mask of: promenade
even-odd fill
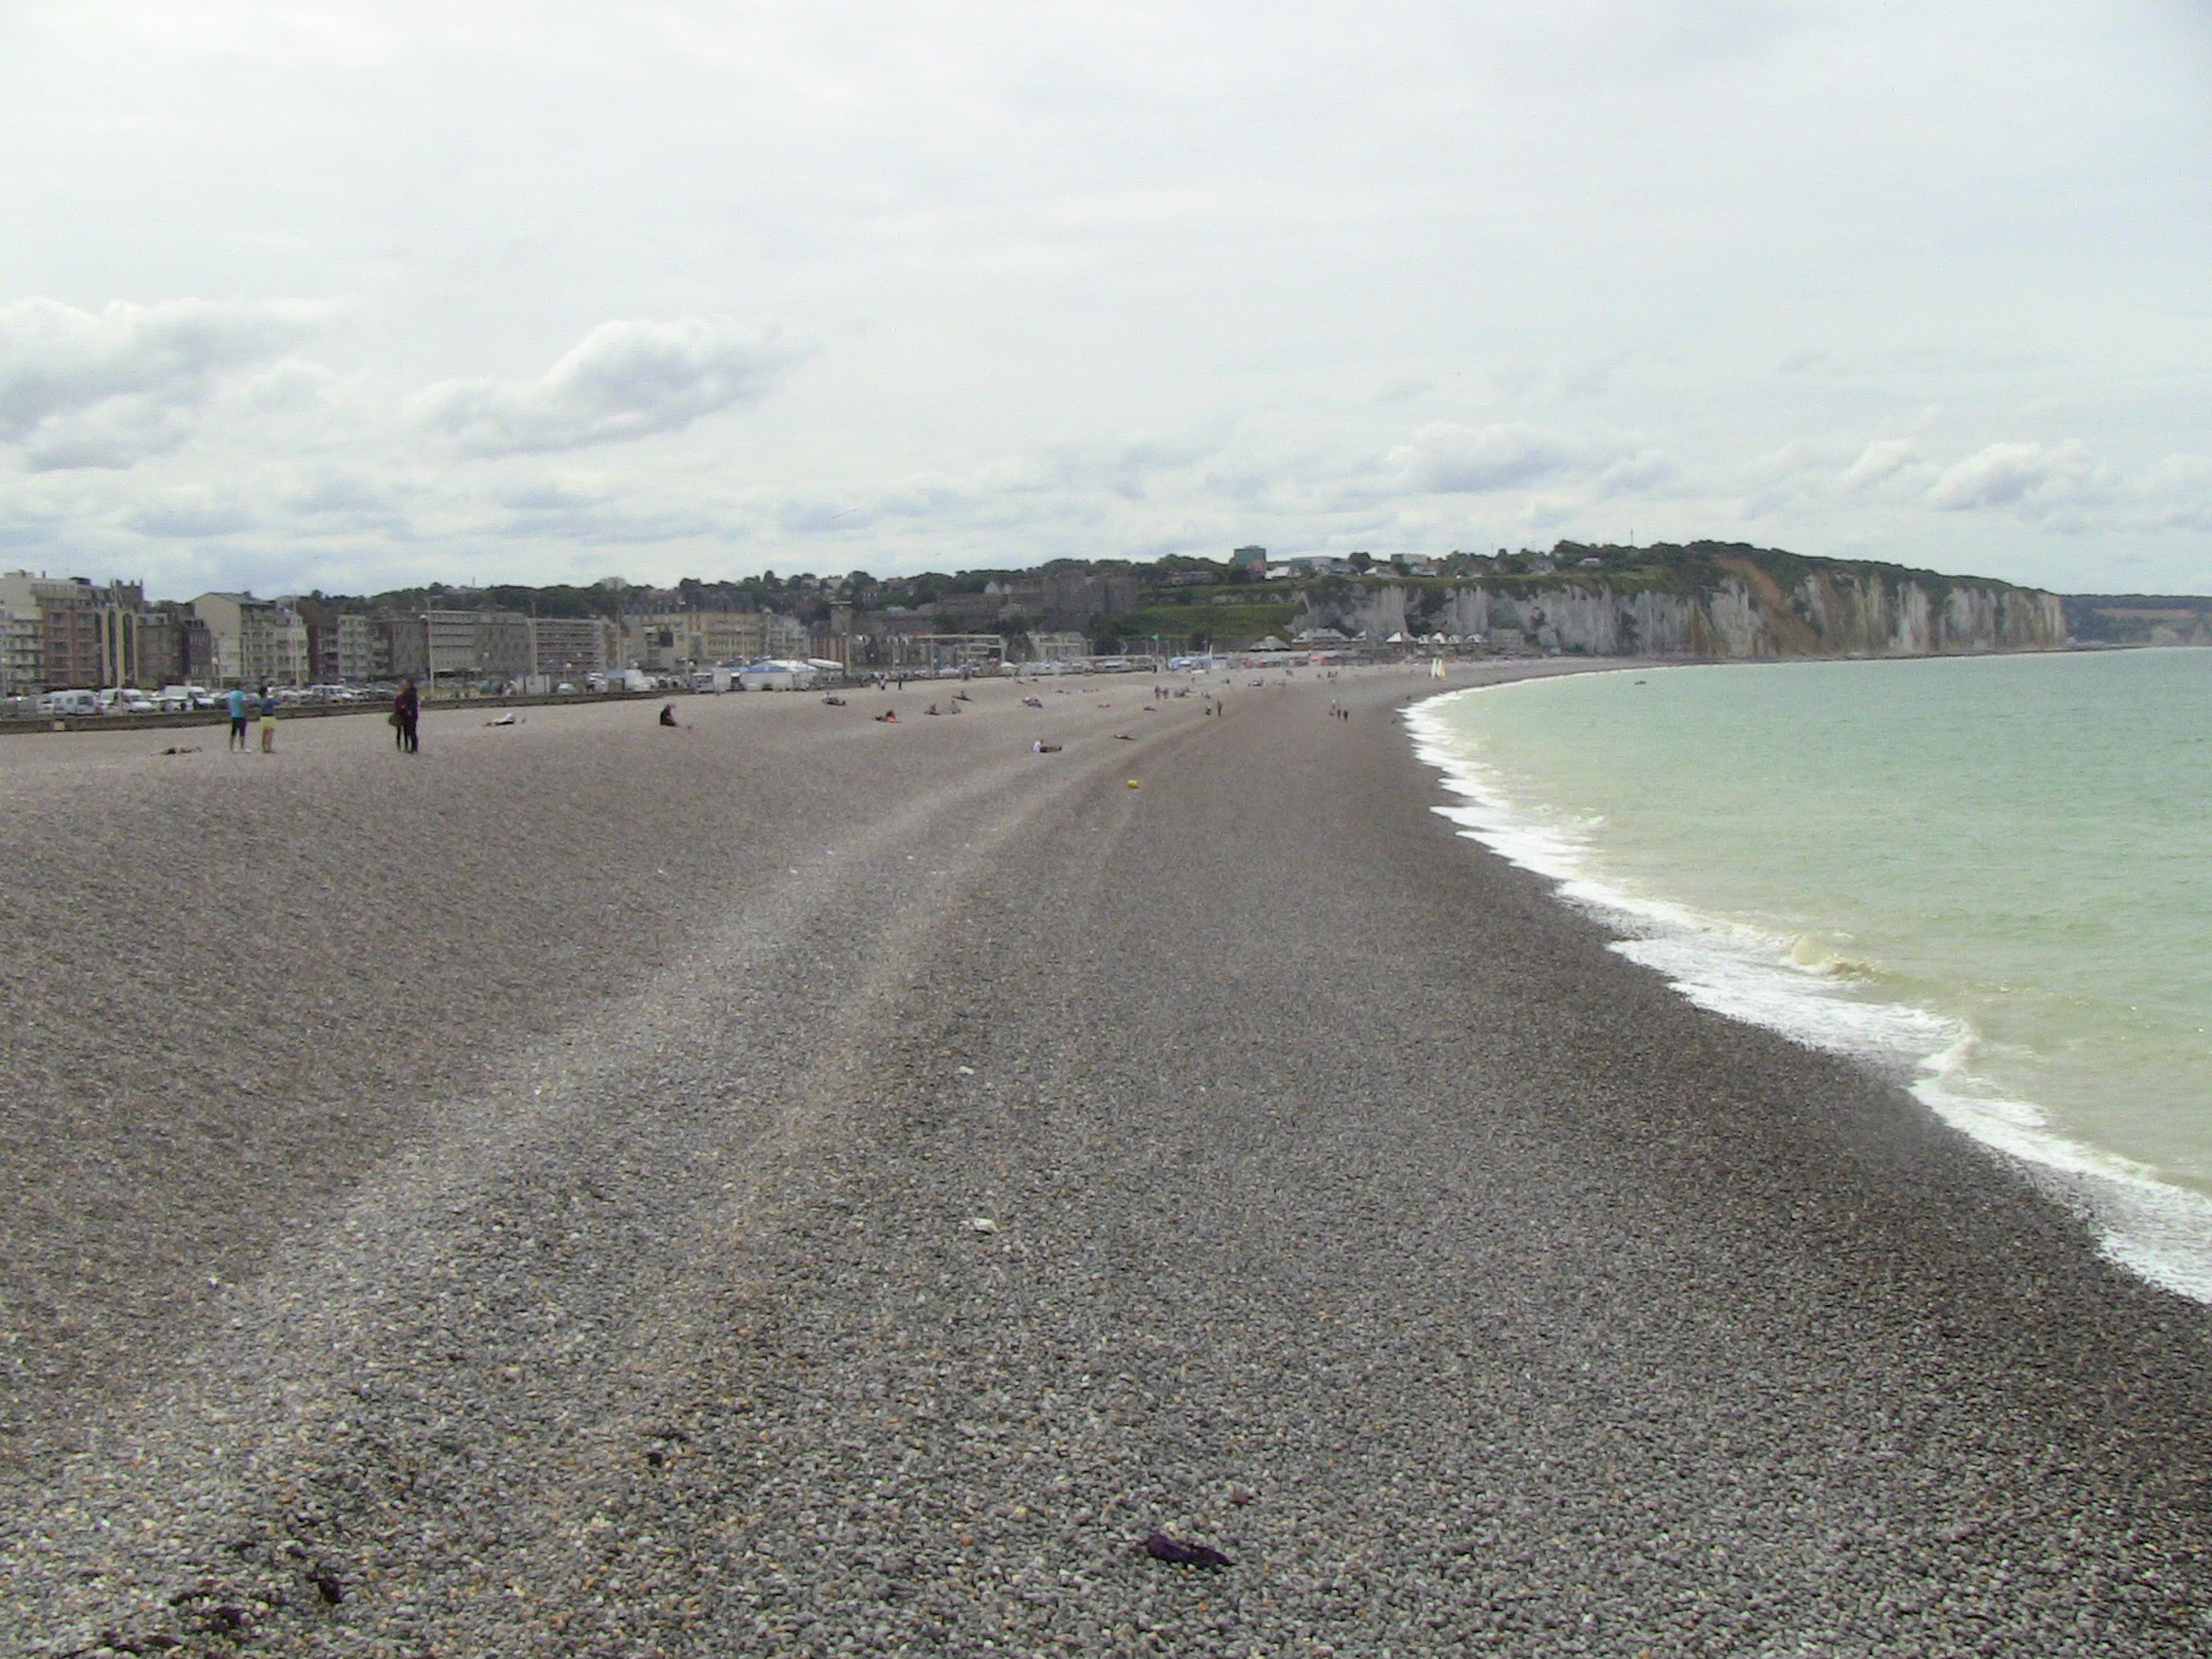
[[[1134,677],[979,687],[958,717],[922,715],[953,688],[681,700],[686,730],[657,730],[651,703],[525,711],[515,727],[439,711],[408,759],[374,717],[284,724],[276,756],[225,754],[220,734],[88,734],[0,739],[0,1653],[409,1655],[2202,1653],[2211,1642],[2212,1317],[2097,1260],[2079,1225],[1897,1092],[1837,1061],[1690,1007],[1525,877],[1454,834],[1395,714],[1433,681],[1394,672],[1259,688],[1233,675],[1220,718]],[[1145,1556],[1150,1531],[1217,1546],[1233,1564],[1207,1572]]]

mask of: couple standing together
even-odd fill
[[[391,723],[394,728],[396,747],[403,753],[418,753],[419,695],[412,678],[405,678],[394,698],[394,707]]]
[[[269,687],[264,685],[257,693],[249,693],[241,688],[232,688],[226,696],[230,725],[229,747],[241,752],[246,750],[250,718],[258,716],[261,750],[265,753],[273,753],[277,714],[277,701]]]

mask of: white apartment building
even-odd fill
[[[42,689],[42,628],[41,609],[28,590],[29,573],[18,572],[0,577],[0,697],[18,696]]]

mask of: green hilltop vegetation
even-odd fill
[[[2069,636],[2079,642],[2107,645],[2212,644],[2212,595],[2079,594],[2063,598]]]
[[[1914,582],[1940,604],[1957,585],[2005,590],[2014,584],[1874,561],[1835,559],[1739,544],[1707,541],[1634,547],[1560,541],[1550,548],[1418,555],[1295,555],[1271,560],[1272,567],[1175,554],[1153,561],[1056,559],[1030,569],[985,569],[877,578],[862,570],[836,575],[764,573],[727,582],[688,578],[664,589],[611,579],[591,585],[459,587],[438,582],[370,595],[312,595],[336,609],[406,614],[429,609],[500,609],[552,617],[618,617],[626,613],[687,610],[774,610],[822,627],[843,607],[864,628],[871,612],[919,612],[972,619],[988,610],[987,594],[1056,577],[1098,578],[1115,602],[1072,619],[1100,650],[1112,651],[1157,637],[1194,646],[1284,634],[1301,615],[1338,605],[1382,581],[1406,585],[1410,606],[1477,583],[1496,594],[1522,596],[1572,588],[1621,594],[1653,592],[1690,599],[1705,597],[1756,569],[1785,594],[1814,574],[1891,586]],[[2160,611],[2159,618],[2082,617],[2120,640],[2146,630],[2185,605],[2212,606],[2207,601],[2144,600],[2137,608]],[[1018,628],[1070,626],[1071,620],[1015,605],[1006,620]]]

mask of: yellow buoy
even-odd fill
[[[1139,780],[1131,779],[1127,781],[1127,787],[1131,789],[1137,789],[1141,787]]]

